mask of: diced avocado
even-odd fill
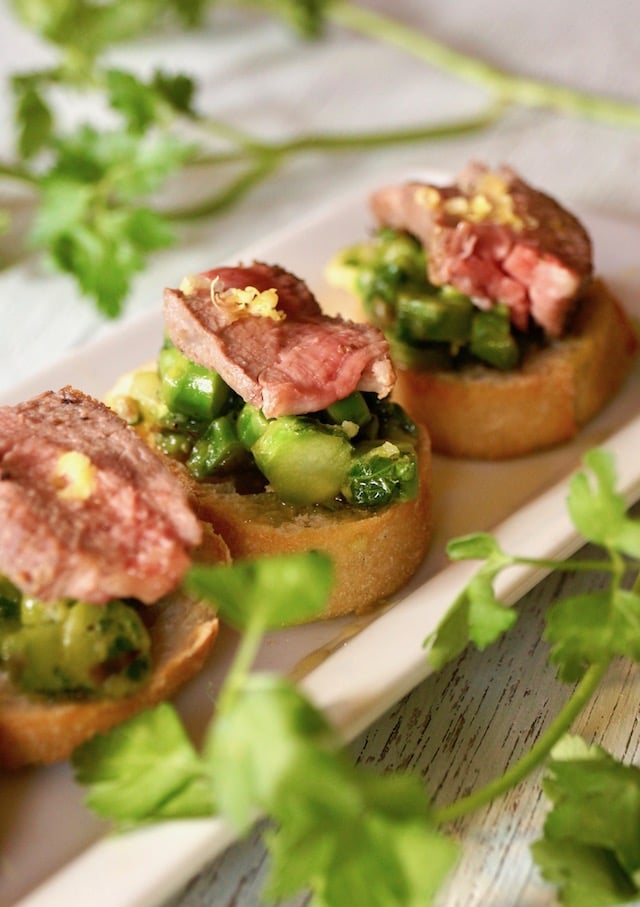
[[[121,377],[105,400],[106,404],[130,425],[136,425],[142,422],[149,424],[155,424],[166,414],[167,407],[162,397],[160,380],[155,364],[154,367],[142,367]]]
[[[396,271],[404,282],[417,279],[424,280],[426,266],[424,249],[419,241],[410,234],[399,231],[382,229],[377,235],[377,262],[389,270]]]
[[[284,416],[270,422],[264,432],[251,448],[256,464],[267,479],[273,490],[283,501],[303,505],[329,502],[339,495],[351,461],[352,448],[344,433],[337,429],[296,416]]]
[[[194,444],[186,463],[187,467],[196,479],[201,479],[215,472],[234,468],[242,464],[248,455],[246,449],[239,439],[236,431],[235,418],[231,415],[224,415],[212,420],[202,436]]]
[[[20,623],[20,612],[21,592],[5,577],[0,574],[0,644],[5,633],[10,632],[18,627]]]
[[[388,337],[393,362],[400,368],[422,370],[436,370],[449,368],[452,364],[451,345],[447,343],[430,343],[420,346],[403,342],[392,336]]]
[[[519,346],[511,332],[509,313],[507,307],[503,305],[498,305],[486,311],[478,311],[474,314],[471,332],[470,349],[471,353],[484,362],[498,369],[507,370],[513,369],[518,363],[520,356]]]
[[[238,415],[236,428],[238,437],[247,450],[250,450],[255,443],[267,428],[269,421],[260,410],[248,403],[245,403]]]
[[[453,293],[432,295],[424,293],[412,294],[402,292],[398,295],[396,332],[399,340],[407,343],[444,342],[460,345],[468,340],[471,330],[474,306],[470,299],[462,294]]]
[[[168,407],[172,411],[184,414],[201,421],[209,420],[221,414],[229,400],[230,390],[218,373],[195,364],[172,346],[165,347],[160,354],[158,362],[161,385],[161,394]]]
[[[366,425],[371,420],[371,412],[365,398],[360,391],[355,391],[343,399],[337,401],[326,408],[326,412],[330,420],[335,424],[340,425],[345,422],[352,423],[359,427]]]
[[[150,643],[146,628],[135,610],[121,600],[112,600],[103,606],[67,599],[48,604],[27,596],[21,603],[21,624],[14,631],[3,636],[0,654],[2,663],[16,685],[28,692],[52,696],[80,695],[89,696],[97,694],[116,698],[131,693],[147,678],[150,668]]]

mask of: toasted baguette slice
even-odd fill
[[[422,371],[399,368],[394,397],[414,419],[428,427],[434,451],[456,457],[498,460],[519,456],[568,441],[615,395],[629,372],[638,349],[638,340],[623,309],[601,280],[595,280],[584,294],[569,334],[545,348],[531,351],[517,370],[502,372],[478,365],[455,371]]]
[[[332,557],[336,575],[333,592],[321,617],[325,619],[353,613],[359,614],[368,611],[400,589],[414,573],[424,558],[431,539],[432,518],[431,445],[427,431],[421,428],[418,447],[419,480],[417,497],[410,501],[393,504],[379,510],[368,510],[354,507],[334,510],[321,507],[302,507],[284,503],[268,491],[247,494],[239,492],[234,479],[196,481],[180,462],[167,457],[165,462],[184,485],[192,508],[201,521],[211,526],[225,541],[233,559],[316,550],[323,550]],[[106,403],[121,413],[126,410],[134,382],[139,388],[155,375],[156,365],[150,362],[122,376],[106,397]],[[148,444],[154,445],[154,381],[150,380],[151,395],[145,401],[139,400],[144,418],[133,427]]]
[[[146,708],[170,698],[181,686],[201,669],[217,637],[218,619],[211,607],[189,598],[182,592],[174,592],[156,604],[140,606],[139,611],[146,624],[151,638],[152,672],[148,683],[132,695],[122,698],[53,701],[17,692],[6,675],[0,671],[0,769],[15,769],[28,765],[55,763],[67,759],[76,747],[98,733],[103,733]],[[229,560],[228,550],[218,537],[206,528],[205,542],[195,554],[196,560],[223,563]]]
[[[396,504],[374,511],[352,508],[333,511],[317,507],[300,507],[282,503],[271,493],[239,494],[233,481],[196,483],[181,465],[173,461],[172,469],[181,474],[188,490],[191,505],[200,519],[211,524],[227,543],[234,559],[321,549],[332,557],[335,570],[334,588],[322,617],[331,618],[352,613],[359,614],[367,612],[396,592],[410,579],[424,558],[431,539],[432,523],[431,452],[427,431],[421,429],[419,445],[419,492],[413,500]]]

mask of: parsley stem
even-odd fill
[[[484,129],[497,119],[503,108],[503,104],[492,104],[487,112],[476,117],[456,122],[451,122],[385,131],[377,131],[356,133],[303,135],[291,140],[269,146],[270,150],[282,154],[297,153],[303,151],[334,151],[353,150],[453,137]]]
[[[614,125],[640,129],[640,104],[581,91],[543,81],[517,76],[486,63],[474,57],[461,53],[398,21],[348,0],[334,0],[328,7],[328,16],[336,23],[359,33],[397,47],[442,70],[460,78],[485,87],[493,92],[504,101],[535,108],[549,109]]]
[[[24,167],[17,164],[8,164],[0,161],[0,179],[9,179],[32,185],[37,185],[39,181],[39,177]]]
[[[552,570],[555,572],[585,572],[616,573],[619,569],[611,559],[591,560],[562,560],[529,558],[521,556],[513,556],[511,565],[527,565]]]
[[[165,216],[173,220],[193,220],[217,214],[227,209],[235,204],[255,186],[273,172],[281,161],[278,156],[265,155],[260,157],[255,165],[248,168],[237,177],[229,182],[223,189],[211,197],[194,205],[165,211]]]
[[[489,803],[515,786],[534,770],[549,754],[554,745],[570,728],[573,722],[588,702],[605,674],[609,664],[609,660],[589,666],[571,696],[530,750],[504,773],[469,795],[435,811],[434,818],[438,824],[448,823],[465,815]]]
[[[174,220],[195,219],[216,214],[234,204],[255,185],[275,170],[287,156],[307,152],[330,152],[349,151],[453,137],[484,129],[499,116],[503,105],[492,104],[486,113],[470,119],[454,122],[383,131],[365,131],[360,133],[310,134],[291,139],[270,143],[254,139],[244,132],[236,136],[232,130],[227,137],[236,140],[240,147],[235,150],[200,156],[191,162],[191,166],[221,165],[251,159],[255,160],[254,166],[250,166],[236,180],[232,181],[220,192],[194,206],[165,211],[165,215]]]
[[[218,714],[223,714],[231,708],[236,697],[243,688],[246,678],[255,659],[264,637],[265,628],[259,615],[253,617],[252,621],[244,628],[239,638],[239,645],[223,684],[218,699],[217,708]]]

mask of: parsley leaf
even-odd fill
[[[265,892],[273,900],[288,897],[311,883],[313,907],[348,904],[352,907],[424,907],[429,904],[456,860],[458,849],[454,842],[438,831],[430,816],[420,780],[409,775],[379,776],[353,766],[341,757],[331,757],[315,751],[307,764],[299,763],[288,775],[289,786],[278,799],[278,827],[267,836],[272,865]],[[322,780],[312,786],[304,781],[310,774]],[[297,855],[292,867],[291,854]]]
[[[18,152],[23,159],[28,160],[32,158],[50,143],[53,131],[53,116],[42,91],[42,79],[39,73],[15,75],[11,80],[15,101],[15,120],[18,133]]]
[[[252,675],[234,705],[214,722],[206,752],[219,806],[243,832],[258,810],[267,814],[276,827],[266,836],[272,862],[266,893],[271,898],[284,898],[310,885],[314,893],[312,905],[348,904],[352,907],[416,907],[427,903],[453,864],[457,850],[454,844],[437,831],[430,819],[423,787],[417,778],[373,776],[355,767],[338,748],[338,739],[324,718],[288,680],[268,675]]]
[[[556,602],[548,609],[544,638],[552,644],[550,661],[559,666],[559,676],[563,681],[572,682],[578,680],[589,665],[607,660],[617,655],[627,656],[636,661],[640,661],[640,594],[615,587],[610,590],[575,596]]]
[[[575,526],[586,539],[615,551],[635,557],[640,557],[640,521],[627,516],[627,507],[623,496],[615,491],[616,473],[613,456],[605,450],[596,448],[588,452],[584,458],[584,464],[593,472],[591,477],[584,471],[577,473],[571,481],[568,499],[568,509]]]
[[[223,618],[236,628],[245,628],[253,622],[259,622],[261,629],[276,628],[314,618],[323,610],[333,582],[333,566],[329,558],[321,552],[314,551],[302,553],[235,562],[231,571],[228,567],[192,567],[185,583],[193,593],[214,602]]]
[[[220,808],[241,831],[247,829],[258,807],[271,815],[278,810],[278,799],[287,788],[290,767],[311,759],[315,749],[332,750],[337,747],[337,737],[324,718],[289,681],[274,675],[258,674],[247,677],[243,688],[231,707],[220,714],[214,723],[205,747],[206,755]]]
[[[122,133],[100,132],[87,125],[71,136],[56,143],[56,160],[41,180],[41,201],[31,234],[31,244],[46,251],[54,267],[73,276],[84,294],[94,298],[100,310],[111,318],[120,314],[132,277],[145,266],[147,254],[171,244],[174,231],[162,215],[141,203],[142,199],[159,186],[165,178],[180,167],[192,152],[191,148],[167,136],[145,140]]]
[[[89,786],[86,802],[96,813],[124,825],[131,825],[151,819],[210,815],[214,810],[211,787],[203,763],[189,740],[173,707],[165,703],[138,715],[104,735],[98,735],[77,749],[72,760],[77,782]]]
[[[170,75],[157,71],[149,82],[145,82],[134,75],[123,70],[109,69],[106,74],[106,86],[111,107],[122,114],[131,132],[142,135],[151,125],[168,123],[176,113],[193,116],[192,104],[195,86],[193,80],[182,74]]]
[[[494,578],[504,569],[513,564],[514,559],[503,552],[493,537],[486,533],[476,533],[452,541],[447,548],[449,556],[454,560],[487,558],[485,562],[462,591],[435,631],[425,641],[425,645],[431,645],[428,655],[429,662],[437,670],[461,653],[471,641],[480,651],[495,641],[514,624],[517,618],[515,610],[506,607],[497,599],[493,587]]]
[[[569,738],[554,749],[543,789],[554,805],[545,822],[543,838],[532,845],[532,853],[545,878],[559,885],[563,905],[570,907],[598,907],[637,900],[640,893],[640,768],[622,765],[599,747],[588,747],[578,738]]]
[[[87,58],[95,58],[115,43],[125,41],[158,27],[168,13],[177,14],[185,23],[194,24],[200,19],[204,4],[203,0],[35,0],[12,0],[13,8],[24,24],[52,43],[80,54]]]
[[[326,21],[331,0],[253,0],[251,5],[264,9],[270,14],[278,16],[296,31],[305,38],[314,39],[322,35]]]

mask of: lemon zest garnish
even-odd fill
[[[231,288],[221,291],[217,290],[218,277],[211,282],[211,298],[214,304],[224,307],[233,320],[248,316],[254,316],[268,318],[275,321],[281,321],[286,317],[286,313],[278,308],[278,291],[274,288],[261,291],[251,285],[243,289],[239,288]]]
[[[90,497],[95,487],[96,468],[87,456],[78,451],[70,450],[57,457],[54,472],[54,480],[59,486],[57,492],[59,497],[65,500],[85,500]]]
[[[478,179],[477,190],[472,196],[453,195],[443,199],[437,189],[431,186],[423,186],[416,190],[415,202],[430,209],[440,208],[446,214],[471,223],[488,223],[509,226],[518,231],[525,229],[535,229],[538,225],[537,219],[528,214],[521,216],[516,213],[513,196],[510,192],[508,182],[496,172],[486,172]]]
[[[200,290],[208,291],[211,282],[203,275],[199,274],[185,276],[182,280],[179,289],[186,296],[191,296],[196,294]]]
[[[436,187],[427,185],[417,187],[414,195],[414,199],[417,204],[428,209],[434,209],[439,206],[441,198],[440,194]]]

